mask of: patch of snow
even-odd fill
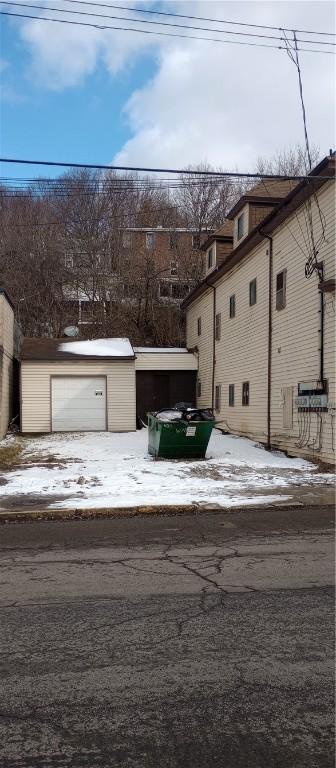
[[[268,452],[249,440],[221,434],[217,429],[212,433],[206,460],[155,460],[147,451],[148,432],[144,429],[133,433],[57,433],[30,440],[23,438],[27,466],[6,473],[6,485],[0,485],[0,497],[36,495],[47,501],[51,496],[56,506],[81,508],[96,507],[128,507],[150,505],[214,504],[226,507],[255,503],[271,503],[279,499],[285,500],[291,497],[283,494],[283,488],[289,494],[292,486],[329,485],[334,483],[334,475],[317,473],[315,465],[301,459],[290,458],[278,452]],[[60,464],[40,465],[45,455],[56,457]],[[32,459],[37,466],[29,464]]]
[[[131,344],[128,338],[105,338],[101,339],[72,342],[70,343],[66,342],[59,345],[58,350],[64,352],[77,355],[111,357],[134,357],[134,352]]]

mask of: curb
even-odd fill
[[[271,504],[245,505],[241,507],[226,507],[207,505],[193,505],[177,506],[173,505],[155,506],[143,506],[128,508],[119,508],[53,509],[41,509],[17,511],[0,511],[0,524],[44,521],[49,522],[82,520],[113,519],[118,519],[140,517],[195,515],[206,514],[228,514],[256,512],[294,511],[309,506],[320,506],[320,504],[306,504],[302,502],[283,503],[275,503]],[[334,509],[334,504],[325,504],[322,506]]]

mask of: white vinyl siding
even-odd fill
[[[198,358],[192,353],[185,352],[185,353],[152,353],[147,353],[136,353],[135,370],[157,370],[161,371],[172,370],[181,371],[194,370],[198,370]]]
[[[52,421],[52,431],[106,431],[106,377],[92,377],[81,376],[69,377],[57,376],[51,378],[51,399]]]
[[[4,437],[7,431],[9,422],[12,417],[11,409],[12,393],[13,367],[14,328],[14,313],[4,294],[0,294],[0,346],[2,346],[1,359],[0,384],[0,438]]]
[[[222,397],[220,413],[217,420],[234,433],[242,434],[262,441],[266,439],[267,431],[267,350],[268,328],[268,266],[267,245],[263,243],[252,251],[250,255],[223,277],[217,285],[216,292],[216,309],[227,319],[222,324],[221,340],[216,343],[216,379],[222,382],[222,392],[228,393],[230,383],[235,385],[235,407],[229,407],[228,395]],[[258,302],[251,307],[249,303],[249,283],[257,277],[258,291]],[[242,406],[242,382],[249,382],[250,400],[253,392],[253,406]],[[230,298],[235,294],[236,314],[234,321],[229,318]]]
[[[316,273],[309,280],[305,276],[305,263],[308,257],[304,236],[306,232],[306,208],[302,206],[273,232],[272,321],[271,444],[293,455],[299,455],[331,463],[335,463],[335,453],[332,449],[332,419],[336,420],[331,412],[323,412],[320,417],[311,412],[308,445],[299,445],[299,416],[295,401],[299,382],[319,379],[320,361],[320,295]],[[267,412],[269,243],[266,239],[235,267],[218,280],[216,287],[216,312],[221,312],[223,320],[221,338],[216,344],[215,382],[220,381],[223,393],[227,393],[229,384],[235,384],[235,407],[228,406],[228,396],[223,396],[217,421],[232,432],[256,439],[263,443],[267,441]],[[202,396],[199,400],[199,406],[206,405],[211,392],[213,331],[212,327],[213,295],[209,290],[189,306],[187,312],[187,344],[199,346],[199,376],[202,382]],[[329,280],[335,278],[335,189],[332,181],[322,186],[317,192],[320,209],[325,219],[325,240],[321,241],[318,257],[324,264],[324,279]],[[336,401],[335,384],[335,293],[324,293],[324,377],[328,382],[328,401]],[[285,271],[285,311],[276,311],[276,275]],[[321,224],[317,204],[312,200],[313,225],[316,240],[321,239]],[[257,304],[249,306],[249,283],[257,277]],[[242,383],[249,381],[249,406],[242,406]],[[229,319],[229,300],[234,293],[236,297],[236,316],[234,321]],[[202,315],[202,337],[197,337],[197,318]],[[321,422],[321,448],[319,451],[318,428]],[[336,441],[336,423],[334,423],[334,444]]]
[[[187,348],[198,347],[198,376],[202,384],[200,397],[196,398],[198,407],[210,407],[212,404],[212,358],[213,320],[213,290],[208,290],[204,295],[191,304],[187,311],[186,323]],[[202,316],[202,334],[198,337],[197,330],[197,318]]]
[[[132,431],[136,429],[136,422],[135,371],[134,360],[129,361],[111,362],[82,361],[72,362],[55,361],[51,362],[37,362],[23,361],[21,367],[21,426],[22,432],[51,432],[51,377],[59,375],[64,376],[89,376],[106,377],[107,385],[107,430],[114,432]]]
[[[298,383],[319,378],[320,354],[320,295],[318,289],[318,278],[316,274],[307,279],[304,273],[307,250],[302,236],[306,231],[305,210],[304,205],[274,233],[273,254],[274,260],[272,389],[271,427],[273,444],[295,454],[331,462],[336,458],[332,450],[331,413],[322,412],[322,447],[319,452],[317,442],[313,443],[319,426],[316,414],[310,414],[310,427],[309,446],[298,446],[299,436],[299,414],[294,402],[293,409],[293,427],[285,426],[283,408],[283,390],[293,386],[294,399],[297,394]],[[335,278],[335,187],[332,182],[324,185],[317,193],[319,204],[326,221],[326,241],[320,245],[318,259],[324,263],[325,279]],[[328,400],[335,400],[335,294],[324,293],[324,376],[329,382]],[[286,269],[286,311],[276,311],[276,297],[275,284],[276,274]],[[321,225],[316,203],[312,201],[313,224],[316,240],[321,236]],[[295,238],[304,252],[298,248]]]

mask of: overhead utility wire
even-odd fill
[[[80,163],[74,162],[73,163],[65,162],[38,160],[34,160],[0,157],[0,162],[11,164],[19,164],[60,167],[75,168],[80,168],[115,171],[130,171],[142,173],[164,173],[205,177],[240,178],[273,179],[290,181],[291,180],[305,180],[314,181],[314,177],[309,175],[288,175],[259,173],[241,172],[195,170],[189,169],[157,168],[126,166],[122,166],[99,164]],[[330,176],[319,176],[318,179],[330,179]]]
[[[22,14],[5,11],[0,11],[0,16],[4,16],[55,23],[72,25],[73,26],[80,26],[102,30],[111,30],[137,33],[147,35],[162,36],[183,39],[196,40],[226,44],[231,44],[248,46],[253,47],[260,47],[281,50],[286,50],[285,46],[277,45],[269,45],[265,43],[257,43],[232,40],[226,40],[218,38],[188,35],[177,33],[157,31],[109,25],[102,25],[89,22],[82,22],[66,19],[60,19],[49,17],[34,16],[30,14]],[[332,51],[320,49],[300,48],[298,49],[303,52],[324,53],[334,55]]]
[[[243,26],[270,30],[292,32],[292,30],[284,27],[281,27],[244,22],[221,19],[216,19],[162,11],[141,8],[128,7],[106,3],[84,0],[62,0],[65,2],[76,4],[110,8],[117,10],[122,10],[145,14],[150,14],[168,17],[210,22],[213,23],[220,23],[239,26]],[[336,36],[336,33],[321,31],[296,29],[295,32],[313,35]]]
[[[280,36],[270,35],[253,32],[241,32],[224,29],[215,29],[207,27],[194,26],[169,22],[146,20],[139,19],[114,15],[67,9],[57,7],[40,5],[21,2],[17,2],[13,0],[0,0],[0,5],[21,7],[39,10],[44,10],[53,11],[64,14],[76,15],[130,22],[177,28],[195,31],[201,31],[239,36],[277,40],[285,42],[284,36]],[[300,43],[305,43],[317,45],[336,46],[334,42],[315,40],[310,40],[298,38],[297,41]]]

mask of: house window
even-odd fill
[[[221,407],[221,385],[216,385],[215,390],[215,409],[218,413],[220,411]]]
[[[243,213],[238,217],[237,224],[237,238],[239,241],[242,237],[244,233],[244,213]]]
[[[123,232],[122,237],[122,247],[126,249],[131,247],[132,241],[132,236],[131,232]]]
[[[234,384],[229,384],[229,407],[234,407]]]
[[[178,262],[176,261],[171,261],[170,264],[170,275],[173,276],[177,276],[178,272]]]
[[[176,299],[183,299],[185,298],[189,291],[189,285],[178,282],[174,282],[176,283],[172,283],[172,297]]]
[[[199,379],[197,382],[197,398],[200,398],[201,396],[201,392],[202,390],[201,386],[201,382]]]
[[[221,313],[217,313],[219,314],[216,314],[215,323],[215,338],[218,342],[220,340],[221,336]]]
[[[172,232],[171,234],[170,232],[170,249],[172,250],[177,249],[177,234],[176,232]]]
[[[68,269],[72,269],[74,266],[74,258],[72,254],[66,254],[65,257],[65,267]]]
[[[276,275],[276,310],[280,310],[286,307],[286,269]]]
[[[249,404],[249,382],[244,382],[242,385],[242,405],[244,406],[248,406]]]
[[[230,297],[229,304],[229,314],[230,318],[234,318],[235,316],[235,295],[231,295]]]
[[[252,306],[256,304],[257,300],[257,281],[255,277],[249,284],[249,302],[250,306]]]
[[[192,235],[192,249],[195,250],[199,250],[200,248],[200,235],[198,234],[194,235]]]
[[[208,269],[212,268],[213,264],[213,247],[211,247],[208,252],[207,259],[207,261]]]
[[[201,317],[199,317],[197,321],[197,331],[199,337],[201,334]]]
[[[155,233],[153,232],[147,232],[146,235],[146,248],[151,250],[154,249],[155,245]]]
[[[164,281],[159,283],[159,292],[160,298],[170,298],[171,294],[171,283],[167,281]]]

